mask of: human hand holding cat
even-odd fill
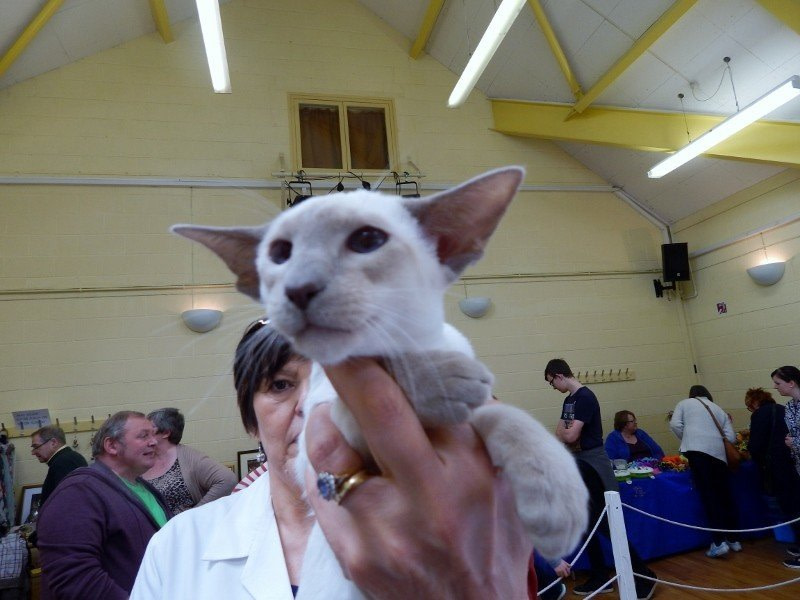
[[[316,476],[310,471],[306,481],[310,500],[322,528],[347,577],[369,598],[527,599],[526,576],[531,547],[516,512],[510,487],[491,465],[481,441],[468,424],[425,431],[399,387],[373,359],[359,359],[325,369],[338,394],[353,412],[382,475],[373,477],[349,493],[340,506],[322,499],[316,489]],[[364,466],[361,457],[349,447],[329,417],[329,406],[323,405],[314,410],[307,425],[307,450],[315,471],[354,472]]]

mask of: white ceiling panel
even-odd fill
[[[410,40],[415,40],[427,9],[427,2],[409,2],[405,0],[358,0],[360,4],[367,8]]]
[[[608,87],[595,103],[638,109],[729,115],[736,110],[731,84],[724,71],[723,56],[729,56],[739,103],[742,107],[792,75],[800,74],[800,34],[754,0],[701,0]],[[560,143],[569,153],[607,181],[619,186],[670,223],[780,171],[784,167],[704,158],[695,160],[660,180],[649,180],[645,174],[664,154],[574,143]],[[72,60],[111,48],[156,30],[146,0],[67,0],[0,80],[0,89],[61,66]],[[542,0],[542,5],[583,91],[588,90],[676,0]],[[487,96],[541,102],[575,102],[571,91],[529,6],[525,7],[476,87]],[[446,0],[424,51],[458,76],[501,0]],[[430,0],[356,0],[364,7],[408,39],[409,47],[418,34]],[[0,0],[0,52],[6,51],[43,5],[43,0]],[[165,0],[172,24],[196,16],[195,0]],[[800,100],[796,100],[773,113],[770,118],[800,122]],[[287,0],[229,0],[233,2],[262,2],[282,6]],[[325,9],[337,10],[336,4],[352,0],[326,0]],[[683,107],[676,96],[685,93]],[[704,132],[691,131],[693,138]]]
[[[632,39],[636,40],[649,28],[650,24],[659,18],[672,4],[672,0],[650,0],[646,1],[636,0],[622,0],[609,12],[601,11],[610,21]]]
[[[630,46],[632,41],[628,36],[608,21],[603,21],[592,33],[582,46],[571,58],[576,65],[580,65],[580,69],[576,69],[576,74],[584,89],[590,89]]]
[[[112,4],[83,2],[60,10],[58,17],[52,24],[61,43],[69,58],[73,61],[115,46],[119,44],[126,34],[134,36],[143,35],[133,27],[124,27],[124,21],[118,17]],[[88,26],[97,32],[91,36],[86,36],[84,28]],[[151,18],[150,25],[154,28]]]
[[[742,189],[781,172],[782,168],[769,165],[762,165],[700,157],[680,169],[658,180],[648,179],[645,172],[662,159],[662,154],[618,148],[569,143],[558,143],[564,150],[597,173],[612,184],[617,185],[668,223],[693,213]]]
[[[675,75],[674,70],[657,58],[652,55],[645,53],[634,62],[617,80],[614,85],[598,98],[598,104],[603,104],[617,106],[629,106],[637,108],[642,107],[650,96],[664,84],[665,80],[669,80]],[[652,109],[652,104],[647,106]],[[670,109],[675,110],[674,106]]]
[[[710,1],[699,2],[696,8],[701,13],[712,23],[724,30],[732,26],[747,16],[747,14],[756,8],[756,3],[750,0],[716,0]]]

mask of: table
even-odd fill
[[[700,526],[708,526],[699,496],[693,486],[690,473],[686,472],[664,472],[647,479],[633,479],[630,484],[620,481],[620,494],[622,503],[677,522]],[[628,538],[645,561],[673,554],[685,552],[709,545],[711,541],[711,533],[669,524],[624,508],[625,519]],[[758,468],[752,461],[744,461],[732,478],[732,490],[736,498],[739,517],[739,529],[763,527],[784,520],[767,508],[767,502],[761,492]],[[613,565],[610,546],[602,537],[608,565]],[[770,530],[756,533],[742,534],[742,538],[762,537],[771,534]],[[587,570],[588,562],[584,554],[574,568]]]

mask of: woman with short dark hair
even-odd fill
[[[336,497],[329,502],[297,482],[296,470],[305,407],[328,398],[331,391],[312,371],[312,362],[292,351],[289,341],[261,320],[248,327],[236,350],[234,377],[238,405],[245,428],[260,439],[270,466],[244,489],[217,501],[175,517],[149,543],[130,600],[160,598],[291,599],[301,585],[301,565],[317,518],[325,527],[325,537],[335,536],[346,545],[332,543],[345,569],[369,598],[428,597],[466,598],[468,590],[476,597],[520,598],[526,584],[527,559],[530,553],[508,489],[499,482],[482,444],[473,433],[457,426],[438,431],[431,446],[440,459],[432,463],[409,461],[407,466],[443,474],[424,480],[391,467],[396,456],[385,452],[391,471],[355,483],[354,476],[336,488]],[[415,415],[401,412],[410,405],[387,374],[372,358],[334,367],[348,396],[356,386],[360,401],[395,407],[389,410],[396,431],[411,427],[428,441]],[[322,440],[328,460],[360,459],[325,418],[326,406],[319,406],[309,420],[309,454],[313,457],[315,440]],[[459,524],[454,538],[437,536],[445,523]],[[343,581],[315,571],[308,575],[336,585]],[[325,597],[346,597],[334,588]],[[451,577],[454,565],[459,565],[458,577]],[[406,460],[408,450],[404,447],[399,459]],[[430,505],[448,508],[439,514]],[[399,487],[408,479],[409,491]]]
[[[231,469],[220,464],[201,452],[181,443],[185,422],[184,417],[177,408],[163,408],[151,412],[147,416],[156,428],[156,463],[142,477],[162,493],[174,515],[183,511],[230,494],[236,483],[236,477]]]

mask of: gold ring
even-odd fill
[[[322,472],[318,474],[317,485],[321,496],[326,500],[330,501],[332,500],[339,504],[350,491],[367,480],[370,476],[366,470],[361,470],[353,474],[335,475],[329,472]]]
[[[347,494],[370,478],[370,476],[367,471],[362,469],[345,480],[337,490],[337,495],[335,499],[337,504],[341,504]]]

